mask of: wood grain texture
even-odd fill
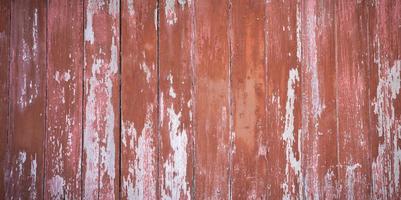
[[[167,0],[161,1],[160,8],[159,58],[160,66],[159,78],[160,128],[160,152],[159,159],[160,199],[190,199],[193,195],[193,121],[193,111],[193,90],[192,86],[193,80],[193,71],[194,61],[193,57],[194,49],[193,28],[194,12],[193,10],[194,2],[188,1],[182,1]]]
[[[320,1],[308,0],[302,1],[301,10],[301,24],[300,28],[302,49],[301,58],[302,62],[301,67],[302,87],[302,138],[301,140],[302,148],[301,152],[302,156],[301,169],[302,167],[304,196],[307,199],[338,199],[337,194],[337,139],[336,106],[336,77],[335,58],[334,15],[335,1]]]
[[[158,117],[157,94],[158,90],[157,51],[157,10],[157,1],[129,1],[123,0],[121,13],[122,21],[122,30],[121,44],[122,52],[121,56],[122,68],[122,127],[121,172],[122,178],[121,193],[123,199],[157,199],[157,180],[158,159],[157,155],[158,147]]]
[[[47,81],[48,85],[47,90],[48,95],[47,104],[47,127],[45,179],[45,199],[77,199],[81,197],[81,166],[82,144],[82,126],[83,70],[83,1],[79,0],[71,1],[48,1],[48,10],[47,29],[48,33],[47,40]]]
[[[64,1],[50,0],[40,1],[0,0],[0,129],[0,199],[395,199],[401,199],[401,0],[351,0],[347,1],[285,0],[251,1],[243,0],[214,1],[210,0],[141,0],[78,0]]]
[[[264,30],[265,20],[265,3],[261,1],[255,2],[235,0],[232,3],[232,39],[231,43],[232,57],[232,64],[231,68],[232,72],[232,112],[233,128],[232,132],[233,136],[232,159],[232,196],[239,199],[261,199],[266,198],[267,190],[266,184],[267,170],[267,140],[268,136],[266,126],[266,78],[265,55],[265,48],[264,44],[265,38]]]
[[[8,180],[7,183],[6,199],[43,199],[43,173],[45,132],[46,92],[46,4],[42,1],[11,1],[11,85],[11,106],[10,120],[11,126],[9,136],[9,167],[6,174]]]
[[[228,35],[229,23],[228,17],[229,11],[229,5],[228,1],[222,1],[204,0],[195,2],[195,24],[196,28],[194,34],[196,39],[195,48],[195,55],[196,63],[194,71],[195,85],[194,91],[195,95],[194,99],[195,143],[196,158],[195,165],[195,169],[196,199],[229,199],[229,163],[230,137],[229,120],[230,120],[229,65],[229,39]]]
[[[369,84],[370,88],[370,117],[372,157],[371,161],[372,173],[372,198],[377,199],[401,199],[400,175],[401,155],[401,97],[400,93],[401,75],[401,1],[384,0],[375,2],[369,5],[369,20],[370,70],[370,80]]]
[[[118,0],[106,1],[96,1],[84,0],[84,21],[85,25],[84,34],[85,45],[84,50],[85,70],[84,77],[84,115],[83,158],[83,197],[86,199],[113,199],[119,197],[119,165],[120,119],[119,62],[119,52],[120,34],[119,9],[120,5]]]
[[[0,4],[0,62],[0,126],[1,124],[0,131],[0,198],[5,199],[5,193],[6,187],[5,176],[7,168],[7,161],[9,122],[9,99],[10,77],[9,73],[10,67],[9,63],[10,57],[10,32],[11,26],[10,22],[11,8],[11,1],[1,1]]]
[[[340,186],[339,199],[347,199],[351,198],[366,199],[370,198],[372,182],[371,177],[370,155],[369,132],[369,88],[368,27],[367,1],[337,1],[335,13],[336,21],[336,50],[337,109],[338,139],[338,179]]]
[[[301,37],[301,5],[299,1],[271,1],[266,8],[266,44],[267,80],[266,85],[267,123],[267,172],[268,176],[266,182],[268,190],[267,192],[268,198],[296,199],[303,197],[303,177],[301,167],[301,104],[301,66],[300,66],[302,54]]]

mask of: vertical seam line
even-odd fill
[[[229,87],[228,91],[229,95],[229,111],[230,115],[229,124],[229,135],[230,139],[229,158],[228,179],[228,188],[229,186],[228,195],[228,199],[231,200],[232,198],[232,169],[233,165],[232,160],[233,155],[232,155],[234,146],[233,148],[234,143],[233,138],[233,115],[232,84],[232,56],[233,52],[232,41],[232,10],[232,1],[228,0],[228,36],[229,58],[229,68],[228,72],[229,80]]]
[[[160,116],[160,109],[164,109],[160,107],[160,0],[156,0],[156,8],[157,12],[155,17],[156,17],[157,22],[156,31],[156,62],[157,84],[157,114],[157,148],[157,167],[156,194],[156,198],[160,198],[161,196],[160,165],[160,160],[161,138],[160,129],[161,123],[160,125],[160,120],[162,116]]]
[[[46,175],[46,159],[47,141],[48,129],[47,131],[48,111],[48,16],[49,0],[47,0],[45,4],[45,9],[46,21],[44,25],[45,25],[45,42],[46,40],[45,47],[45,79],[46,77],[45,86],[45,94],[44,123],[44,132],[45,134],[43,144],[43,169],[42,167],[43,172],[42,177],[43,175],[42,184],[42,199],[44,199],[45,195],[45,189],[46,183],[45,185]]]
[[[118,175],[119,173],[118,182],[118,199],[122,199],[121,195],[122,171],[122,144],[121,146],[122,140],[122,50],[123,52],[122,45],[122,21],[121,23],[122,17],[122,4],[120,0],[119,3],[119,52],[119,80],[119,139],[118,143],[119,149],[119,154],[118,165],[119,163],[118,170],[119,170]]]

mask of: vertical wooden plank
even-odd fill
[[[266,89],[265,46],[264,47],[265,36],[264,32],[265,18],[265,1],[248,1],[234,0],[232,3],[232,38],[231,45],[232,55],[231,59],[232,65],[232,80],[231,84],[232,88],[233,146],[232,165],[232,197],[240,199],[262,199],[266,198],[267,189],[266,185],[267,169],[267,156],[268,148],[267,143],[268,137],[266,129]]]
[[[119,130],[120,114],[119,103],[120,99],[119,82],[119,24],[120,6],[118,0],[105,1],[101,0],[96,1],[84,0],[85,19],[84,40],[85,40],[84,55],[85,64],[84,81],[84,130],[83,169],[84,199],[111,199],[118,198],[119,192]]]
[[[160,6],[160,14],[159,53],[160,57],[159,82],[160,122],[160,148],[159,163],[160,191],[161,199],[191,199],[193,186],[193,136],[192,109],[193,101],[192,97],[193,67],[194,63],[193,56],[193,14],[193,1],[162,0]]]
[[[82,122],[82,95],[83,49],[83,2],[80,0],[67,1],[66,2],[49,0],[48,3],[48,23],[47,50],[48,54],[47,59],[48,66],[47,77],[48,88],[47,113],[47,133],[46,144],[45,199],[79,199],[81,196],[81,172]]]
[[[122,182],[121,189],[123,199],[156,199],[157,195],[157,149],[158,139],[157,124],[158,120],[157,93],[158,76],[156,67],[157,61],[157,34],[156,30],[157,26],[157,1],[142,1],[122,0],[121,20],[122,26],[121,46],[122,50],[122,111],[122,133],[121,178]]]
[[[195,134],[196,166],[195,171],[196,199],[229,199],[229,158],[230,142],[229,121],[230,117],[229,92],[229,55],[228,32],[229,23],[228,13],[229,5],[228,1],[221,1],[205,0],[196,2],[195,7],[196,18],[195,21],[196,26],[195,35],[196,40],[195,57],[196,61],[195,74],[195,91],[194,105],[196,110],[194,114],[195,126]]]
[[[338,1],[336,4],[336,39],[337,97],[338,143],[339,158],[338,180],[342,187],[341,187],[339,199],[351,199],[356,197],[359,199],[369,199],[371,191],[371,178],[369,132],[369,99],[368,82],[369,78],[368,51],[368,21],[366,1]]]
[[[10,136],[10,155],[9,168],[7,174],[8,178],[6,199],[39,199],[43,198],[42,190],[43,182],[44,146],[45,134],[46,70],[46,5],[44,1],[11,1],[11,52],[11,106],[10,121],[11,125]]]
[[[303,2],[301,11],[302,63],[301,73],[302,81],[302,154],[302,161],[301,165],[304,182],[304,197],[307,199],[337,199],[337,148],[336,91],[335,45],[334,28],[334,11],[335,1],[320,1],[308,0]]]
[[[0,126],[1,124],[0,133],[0,192],[0,198],[6,199],[5,192],[7,183],[5,181],[5,173],[7,169],[7,152],[9,125],[9,99],[10,77],[9,72],[10,68],[9,66],[10,44],[10,23],[11,7],[10,1],[0,1],[0,11],[1,15],[0,20]]]
[[[268,134],[267,145],[268,179],[267,177],[268,197],[274,199],[294,199],[303,197],[301,161],[301,92],[300,88],[301,74],[300,64],[302,55],[301,50],[301,12],[300,1],[272,1],[267,4],[266,11],[266,29],[267,81],[266,85],[267,107],[267,128]]]
[[[370,91],[371,123],[372,169],[372,199],[401,199],[400,175],[401,155],[401,97],[400,93],[401,75],[401,1],[382,0],[371,3],[369,11],[369,39],[371,49],[370,54]]]

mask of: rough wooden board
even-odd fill
[[[401,199],[400,175],[401,155],[401,97],[400,93],[401,75],[401,1],[384,0],[369,4],[369,22],[370,68],[370,120],[372,156],[371,162],[372,172],[372,198],[377,199]]]
[[[194,61],[193,56],[194,51],[193,36],[194,27],[193,26],[194,15],[193,8],[193,2],[166,0],[161,2],[160,7],[160,31],[159,35],[160,45],[159,49],[160,63],[159,85],[160,123],[160,147],[159,164],[160,194],[161,199],[191,199],[193,188],[193,124],[192,120],[193,100],[192,96],[193,70]]]
[[[369,199],[372,185],[370,159],[369,128],[369,93],[368,36],[368,18],[366,1],[359,2],[355,1],[338,1],[336,4],[335,14],[336,20],[336,40],[337,100],[338,146],[339,155],[338,180],[341,186],[339,189],[339,198],[344,199],[356,197],[359,199]]]
[[[119,0],[114,0],[107,2],[86,0],[84,3],[84,28],[84,38],[85,42],[84,53],[85,66],[84,81],[84,104],[83,169],[83,198],[88,199],[98,198],[101,199],[113,199],[119,197],[119,155],[120,129],[119,125],[120,117],[119,103],[120,99],[119,82],[119,14]]]
[[[8,141],[7,143],[9,128],[9,89],[10,87],[9,82],[10,78],[9,73],[10,67],[9,69],[10,41],[10,11],[11,5],[10,1],[0,1],[0,60],[0,126],[1,124],[0,133],[0,194],[0,198],[5,198],[5,191],[6,187],[5,178],[5,173],[7,169],[7,149]]]
[[[336,96],[335,40],[334,33],[334,11],[335,1],[320,1],[308,0],[302,1],[301,12],[301,23],[302,63],[301,72],[302,82],[301,86],[302,90],[302,149],[301,154],[302,159],[301,164],[304,186],[304,197],[308,199],[337,199],[337,141]]]
[[[267,172],[268,176],[266,181],[268,190],[267,193],[268,198],[291,198],[289,199],[301,198],[303,190],[302,185],[301,156],[301,84],[301,69],[300,65],[301,59],[301,6],[299,2],[293,1],[272,1],[267,4],[266,11],[266,42],[267,81],[266,85],[267,115]]]
[[[244,199],[262,199],[267,198],[267,186],[266,182],[267,172],[268,136],[266,126],[266,80],[265,45],[264,47],[265,35],[264,27],[265,23],[265,2],[261,1],[256,2],[244,1],[232,1],[231,50],[232,73],[231,77],[232,111],[232,146],[232,189],[231,194],[233,198]]]
[[[122,133],[121,178],[121,194],[123,199],[156,199],[157,195],[157,173],[158,127],[158,117],[157,94],[158,90],[157,52],[157,34],[156,30],[157,26],[157,1],[140,1],[124,0],[122,3],[121,18],[122,28],[121,44],[122,52],[121,56],[122,82]]]
[[[229,121],[230,117],[229,72],[229,55],[228,32],[229,24],[228,17],[229,5],[228,1],[221,1],[205,0],[195,2],[195,21],[196,27],[195,34],[196,42],[195,55],[196,63],[194,71],[195,82],[194,97],[195,142],[196,159],[195,168],[196,199],[229,199],[229,158],[230,142]]]
[[[46,6],[44,1],[11,1],[11,8],[11,89],[11,107],[10,120],[11,126],[9,136],[9,167],[6,173],[7,179],[7,184],[6,199],[14,198],[31,199],[42,199],[44,151],[43,146],[45,139],[45,117],[46,69]]]
[[[48,1],[47,38],[47,50],[48,54],[47,59],[47,81],[48,85],[47,90],[48,95],[47,104],[47,126],[45,179],[45,199],[79,199],[81,196],[81,168],[82,134],[82,103],[83,89],[82,85],[83,69],[83,2],[79,0],[71,1]]]

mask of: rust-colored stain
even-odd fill
[[[326,0],[270,0],[264,1],[228,0],[223,1],[205,0],[95,0],[45,1],[1,0],[0,5],[0,199],[395,199],[401,198],[401,0]]]

